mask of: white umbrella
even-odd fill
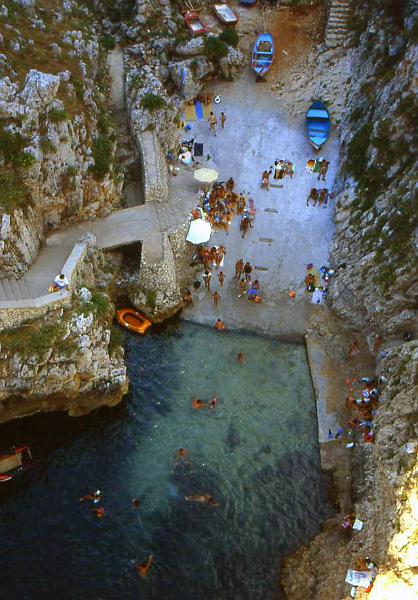
[[[206,184],[210,184],[216,182],[218,178],[218,174],[216,170],[207,168],[203,168],[196,170],[194,173],[194,179],[202,183]]]
[[[197,219],[191,222],[188,234],[185,240],[194,244],[199,244],[207,242],[210,238],[212,230],[210,223],[202,219]]]

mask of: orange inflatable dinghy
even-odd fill
[[[121,325],[129,330],[143,335],[152,324],[149,320],[139,313],[131,309],[122,309],[117,311],[117,319],[120,325]]]

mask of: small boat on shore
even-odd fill
[[[29,446],[25,445],[19,447],[13,448],[8,452],[0,455],[0,483],[7,482],[15,478],[17,472],[23,470],[26,464],[32,461],[32,454]]]
[[[226,4],[213,4],[213,8],[216,15],[220,21],[227,25],[234,25],[238,22],[238,18],[231,8]]]
[[[258,78],[263,77],[268,72],[272,65],[274,59],[275,51],[274,41],[272,35],[268,33],[264,33],[259,35],[254,45],[251,65]]]
[[[324,104],[319,101],[315,101],[308,110],[306,116],[306,124],[307,134],[310,142],[316,150],[319,150],[322,145],[326,142],[329,136],[330,128],[330,116],[328,110]]]
[[[124,327],[130,331],[144,335],[147,330],[151,327],[152,323],[145,317],[136,311],[129,309],[123,309],[116,311],[117,319],[119,324]]]
[[[196,36],[201,35],[207,33],[208,29],[197,13],[189,11],[184,13],[184,20],[188,29],[192,36]]]
[[[257,0],[240,0],[240,4],[247,5],[247,6],[251,6],[255,5],[256,1]]]

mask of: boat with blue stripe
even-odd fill
[[[315,101],[308,110],[306,116],[306,127],[309,140],[315,149],[319,150],[322,145],[327,141],[330,131],[330,116],[328,110],[324,104],[319,101]]]
[[[272,35],[268,33],[261,33],[258,37],[254,45],[252,56],[252,61],[251,65],[258,78],[262,77],[268,72],[272,65],[274,59],[275,51],[274,41]]]

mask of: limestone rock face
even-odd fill
[[[203,86],[201,82],[195,77],[191,67],[191,61],[187,60],[184,61],[172,63],[167,66],[169,72],[172,80],[182,98],[186,101],[194,99],[200,92]]]
[[[344,113],[340,128],[342,142],[341,153],[342,170],[337,184],[336,209],[336,230],[331,251],[334,266],[345,265],[334,281],[331,290],[331,302],[340,314],[357,327],[379,333],[384,337],[393,337],[416,328],[416,299],[418,291],[417,261],[415,239],[418,220],[414,175],[417,167],[417,141],[413,134],[413,115],[417,108],[416,93],[416,81],[418,49],[400,27],[394,25],[391,17],[375,28],[375,15],[370,3],[358,8],[357,18],[366,20],[367,26],[352,57],[353,75],[347,105],[351,109]],[[405,14],[418,14],[412,3],[406,3]]]
[[[232,80],[236,79],[240,75],[245,64],[245,60],[243,54],[238,50],[230,46],[228,48],[228,55],[224,57],[219,60],[220,73],[224,78]]]

